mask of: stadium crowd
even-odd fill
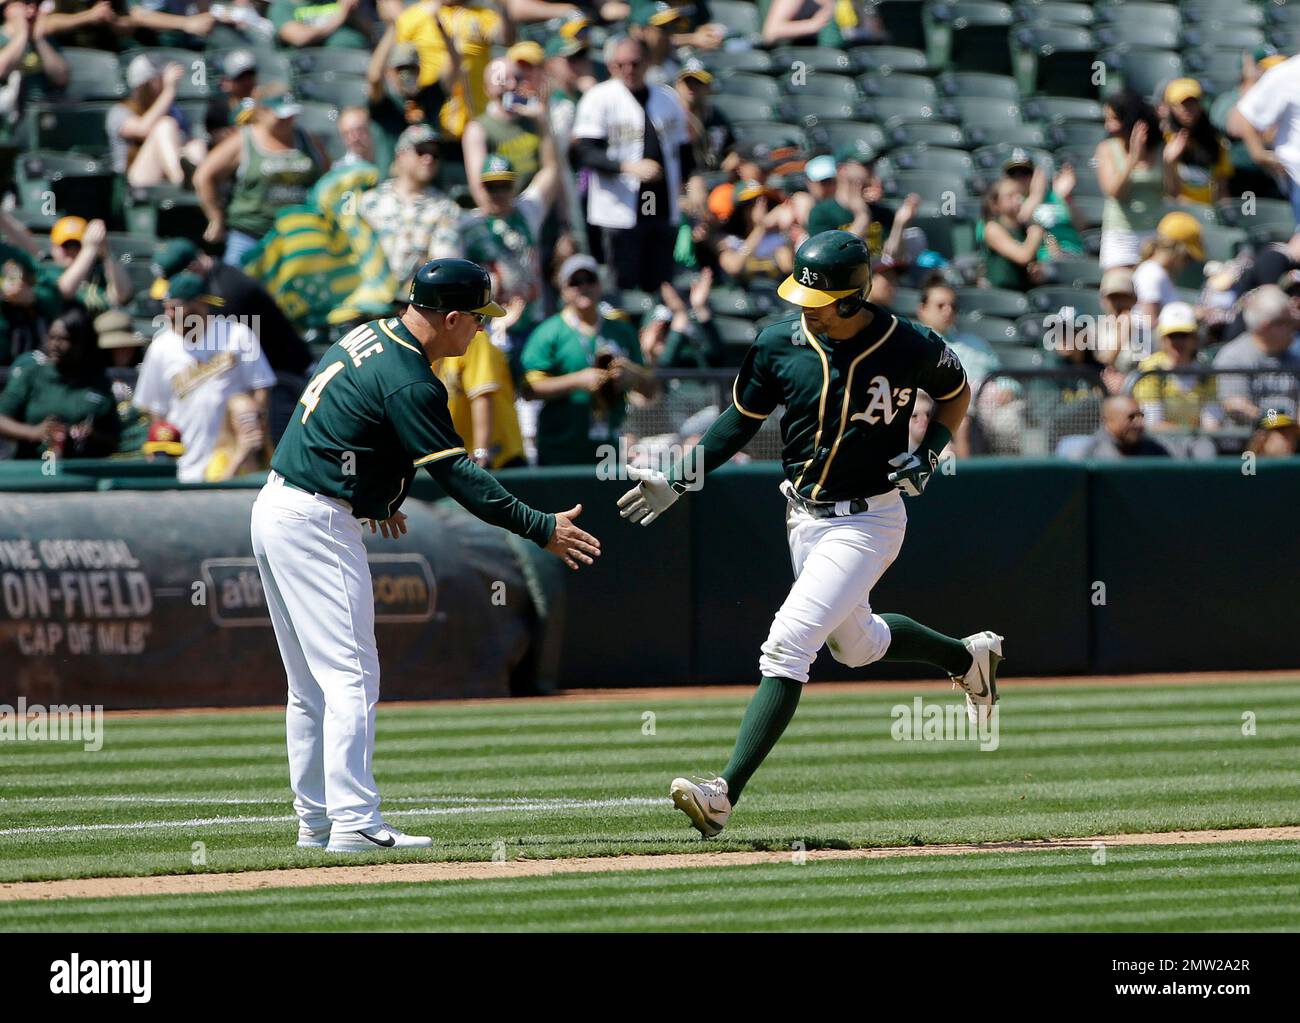
[[[873,254],[872,302],[940,333],[959,355],[977,396],[953,450],[1074,457],[1295,455],[1300,434],[1300,55],[1300,6],[1221,0],[1081,4],[1064,0],[702,0],[508,1],[9,0],[0,30],[0,439],[15,457],[177,457],[180,481],[218,481],[266,467],[275,437],[323,349],[358,322],[397,311],[412,273],[427,258],[460,254],[489,267],[507,316],[491,321],[463,357],[438,364],[465,445],[484,467],[589,463],[619,438],[678,443],[698,434],[757,328],[790,312],[774,293],[804,238],[833,227],[861,234]],[[752,449],[761,457],[776,453],[766,430]]]

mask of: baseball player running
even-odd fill
[[[705,838],[720,834],[748,781],[781,736],[795,712],[810,666],[824,643],[838,662],[856,668],[879,660],[926,662],[946,671],[965,692],[972,722],[996,703],[996,675],[1003,637],[985,631],[958,641],[903,615],[873,613],[870,592],[900,551],[907,521],[902,496],[919,497],[936,469],[939,456],[966,412],[971,393],[959,361],[940,336],[868,302],[872,269],[866,244],[854,234],[836,230],[813,235],[797,250],[793,271],[778,290],[781,297],[801,307],[801,313],[763,329],[746,355],[733,386],[733,401],[699,441],[705,473],[725,463],[755,435],[764,420],[783,405],[781,421],[787,534],[796,579],[761,648],[759,687],[745,713],[731,759],[715,780],[695,782],[680,777],[671,782],[671,799]],[[619,500],[622,517],[647,525],[669,508],[686,489],[680,464],[667,473],[630,469],[639,484]],[[908,424],[917,389],[925,390],[935,401],[930,427],[915,454],[908,454]]]
[[[547,515],[520,502],[468,457],[447,410],[447,392],[430,367],[435,360],[463,355],[485,318],[505,314],[492,299],[489,275],[480,267],[464,259],[437,259],[423,265],[413,278],[406,310],[400,317],[366,322],[332,345],[319,362],[272,460],[272,469],[252,511],[252,543],[288,682],[287,739],[291,782],[299,825],[298,846],[344,853],[429,847],[432,838],[406,835],[382,820],[372,766],[379,676],[371,579],[363,537],[363,524],[391,539],[407,532],[400,507],[418,468],[424,467],[448,494],[483,520],[515,532],[563,558],[572,569],[593,563],[600,542],[573,524],[582,507]]]

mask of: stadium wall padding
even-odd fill
[[[908,505],[909,525],[904,549],[873,594],[874,610],[903,612],[956,636],[991,627],[1007,636],[1007,675],[1300,668],[1295,630],[1300,460],[1259,462],[1252,475],[1238,458],[1200,464],[1147,459],[1111,465],[988,459],[965,462]],[[580,524],[601,538],[604,553],[595,568],[571,573],[551,557],[471,518],[421,476],[407,506],[412,531],[400,541],[367,540],[373,559],[389,582],[378,632],[386,698],[507,695],[511,690],[753,681],[761,642],[791,580],[777,465],[725,467],[649,529],[620,520],[615,503],[627,483],[598,479],[592,468],[511,470],[501,480],[523,499],[550,512],[583,504]],[[248,514],[260,477],[230,486],[178,491],[165,466],[67,462],[48,480],[33,463],[0,466],[0,535],[0,696],[72,702],[89,697],[112,707],[280,702],[284,676],[268,623],[231,623],[262,614],[248,536]],[[41,555],[40,540],[124,540],[137,569],[120,569],[112,585],[69,577],[67,598],[59,573],[57,545]],[[892,664],[851,671],[821,652],[813,678],[933,677],[928,667]],[[144,572],[149,591],[148,615],[132,607],[127,571]],[[57,594],[45,623],[31,613],[32,585]],[[430,576],[436,589],[436,607],[402,611]],[[192,607],[188,587],[207,580],[214,604]],[[22,567],[23,540],[37,550],[31,567]],[[104,614],[87,618],[81,606],[87,598]],[[58,633],[59,650],[39,652]]]

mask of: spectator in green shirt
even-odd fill
[[[121,427],[112,390],[100,363],[92,321],[84,309],[73,306],[49,325],[43,351],[14,369],[0,397],[0,437],[18,441],[16,458],[37,458],[47,451],[71,457],[98,457],[116,450]]]
[[[85,307],[91,315],[96,315],[110,308],[127,304],[133,296],[133,288],[123,265],[114,258],[107,234],[106,226],[102,220],[87,221],[81,217],[67,216],[55,222],[50,235],[50,262],[40,268],[41,275],[52,281],[65,303],[74,301]]]
[[[536,444],[539,465],[592,464],[600,459],[603,447],[617,446],[630,390],[650,399],[658,395],[658,384],[643,364],[638,334],[627,321],[602,314],[596,260],[580,253],[564,261],[558,276],[563,306],[560,311],[542,322],[530,336],[523,350],[522,363],[528,391],[544,403],[538,418]]]
[[[51,281],[39,277],[36,263],[27,250],[0,241],[0,365],[8,365],[21,355],[40,349],[48,323],[58,315],[63,305],[59,292]]]
[[[983,203],[985,274],[989,286],[1027,292],[1042,277],[1037,255],[1045,233],[1041,225],[1034,223],[1027,226],[1020,221],[1019,214],[1024,198],[1018,185],[1008,177],[1002,177],[989,188]]]
[[[361,0],[340,0],[336,2],[300,3],[293,0],[274,0],[269,9],[269,18],[275,27],[277,40],[280,44],[295,48],[318,47],[334,47],[367,50],[371,48],[375,24]]]

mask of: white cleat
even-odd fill
[[[965,691],[968,719],[973,724],[978,724],[981,714],[986,718],[998,700],[996,684],[997,669],[1002,659],[1002,637],[989,630],[964,638],[963,642],[972,655],[972,665],[964,676],[951,676],[954,684]]]
[[[394,851],[431,847],[433,842],[431,837],[407,835],[387,824],[383,824],[366,830],[333,833],[326,849],[331,853],[365,853],[381,851]]]
[[[670,791],[674,806],[686,814],[695,828],[706,838],[715,837],[723,831],[733,806],[728,797],[727,782],[720,777],[713,780],[694,782],[680,777],[673,780]]]
[[[300,821],[297,843],[297,848],[310,849],[325,849],[329,843],[331,832],[331,826],[327,823],[322,829],[314,830],[306,824]]]

